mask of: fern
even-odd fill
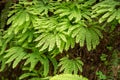
[[[86,42],[87,48],[89,51],[96,48],[96,47],[99,43],[100,42],[100,38],[103,38],[102,34],[98,28],[97,27],[93,27],[87,28],[83,26],[85,26],[84,22],[82,25],[81,23],[76,25],[75,26],[70,28],[69,30],[72,34],[70,35],[74,38],[76,38],[76,43],[79,43],[81,47],[83,47],[85,42]]]
[[[26,59],[25,63],[24,64],[25,66],[29,64],[30,64],[30,66],[29,70],[32,71],[35,67],[39,61],[39,56],[41,56],[37,53],[31,53],[27,55],[23,58]]]
[[[56,59],[57,58],[52,58],[52,57],[48,55],[47,57],[48,57],[52,64],[54,68],[54,71],[53,71],[55,75],[57,72],[58,67],[58,63]]]
[[[25,56],[24,59],[26,59],[25,63],[24,64],[25,66],[29,64],[30,64],[30,68],[29,69],[30,71],[34,70],[35,67],[38,63],[39,61],[43,66],[43,70],[44,68],[43,74],[44,76],[48,76],[47,75],[49,71],[49,61],[47,57],[43,55],[43,56],[39,54],[41,53],[38,52],[34,52],[36,53],[31,53]]]
[[[50,80],[88,80],[88,79],[80,75],[81,76],[77,75],[67,74],[59,74],[61,75],[57,75],[51,78]]]
[[[31,70],[33,71],[22,74],[19,78],[21,80],[28,77],[39,77],[39,75],[38,75],[36,70]],[[30,69],[26,67],[22,69],[24,70],[25,71],[26,71]]]
[[[90,18],[90,11],[86,8],[91,8],[88,6],[92,5],[95,1],[96,0],[88,0],[90,1],[86,1],[83,5],[82,2],[84,1],[77,1],[71,2],[73,1],[63,2],[61,5],[61,3],[55,6],[55,10],[54,14],[56,14],[60,16],[61,17],[69,17],[67,18],[71,21],[72,20],[74,20],[74,22],[78,22],[83,19],[87,19],[89,21],[93,20]]]
[[[93,5],[95,4],[96,0],[19,0],[18,3],[14,3],[10,8],[10,12],[9,10],[7,25],[10,26],[5,30],[3,30],[3,34],[1,31],[0,34],[0,63],[2,64],[1,69],[0,71],[4,71],[5,67],[6,69],[6,64],[11,65],[12,63],[12,67],[14,70],[17,66],[19,64],[23,70],[23,74],[21,75],[19,79],[28,79],[35,80],[39,79],[40,80],[49,79],[49,75],[54,75],[58,72],[63,73],[67,73],[65,74],[57,75],[50,79],[50,80],[71,80],[69,79],[76,80],[88,80],[82,76],[74,75],[71,74],[77,74],[82,72],[82,66],[85,64],[81,61],[80,57],[74,58],[65,57],[64,55],[56,56],[59,54],[67,51],[70,49],[75,47],[75,43],[80,45],[80,47],[86,46],[88,50],[89,51],[97,48],[95,47],[100,43],[100,39],[103,38],[101,27],[99,23],[95,20],[100,17],[99,21],[100,23],[105,21],[109,22],[113,22],[113,23],[117,21],[120,23],[120,16],[117,14],[120,12],[119,7],[119,2],[118,2],[111,0],[106,0],[102,1],[94,6]],[[58,63],[58,59],[60,59],[60,62]],[[52,72],[50,71],[53,66]],[[69,55],[67,52],[65,55]],[[24,67],[28,67],[25,70]],[[113,3],[108,3],[110,1]],[[20,64],[18,63],[22,62],[22,64]],[[90,8],[93,6],[93,9]],[[91,18],[91,17],[91,16],[95,18]],[[37,66],[39,65],[40,67]]]
[[[68,59],[68,57],[64,57],[60,59],[60,63],[58,65],[60,68],[60,72],[64,71],[62,72],[66,73],[70,73],[71,74],[72,73],[77,74],[79,70],[81,73],[82,71],[83,62],[79,59],[81,58],[72,59]]]
[[[28,77],[32,76],[36,77],[37,74],[33,73],[26,73],[22,74],[19,78],[20,80],[25,78]]]
[[[56,18],[52,17],[51,17],[47,19],[42,18],[44,19],[37,20],[40,22],[38,22],[40,26],[41,27],[37,26],[34,28],[38,30],[36,33],[38,33],[36,34],[40,33],[40,36],[35,39],[35,41],[39,41],[39,43],[35,46],[37,47],[41,47],[40,50],[41,51],[45,50],[46,49],[49,51],[55,50],[53,49],[57,47],[58,48],[60,52],[62,52],[64,48],[64,44],[67,42],[67,38],[68,36],[66,31],[64,30],[66,30],[68,26],[65,26],[67,27],[60,25],[63,23],[59,24],[58,25],[58,20]],[[47,24],[46,22],[47,20]],[[61,31],[60,29],[61,27]]]
[[[44,55],[40,55],[40,54],[37,50],[35,53],[31,53],[27,55],[22,59],[25,59],[26,60],[24,64],[24,66],[27,66],[22,68],[24,69],[22,70],[27,71],[29,72],[23,74],[18,78],[21,79],[27,78],[31,76],[30,80],[37,79],[42,80],[46,80],[47,79],[48,80],[48,78],[46,77],[45,76],[49,75],[48,74],[49,70],[49,62],[46,56]],[[57,65],[57,61],[53,58],[52,59],[49,55],[48,57],[52,63],[54,67],[54,74],[56,74]],[[36,69],[35,71],[35,66],[40,62],[42,64],[37,71]],[[45,77],[44,79],[43,77],[42,79],[39,75],[43,76],[44,77]],[[30,64],[30,67],[28,67],[28,64]]]
[[[119,24],[120,22],[120,14],[119,16],[120,10],[119,8],[120,4],[119,6],[120,2],[118,2],[114,0],[106,0],[104,1],[103,1],[99,3],[92,7],[93,9],[93,16],[92,17],[102,16],[101,17],[100,19],[99,17],[99,22],[101,23],[105,21],[109,22],[108,23],[113,21],[114,20],[118,20]]]
[[[0,72],[4,71],[4,70],[6,67],[6,63],[4,63],[8,60],[5,58],[4,59],[4,55],[0,55],[0,61],[1,65],[0,68]]]
[[[55,9],[54,15],[53,15],[50,17],[42,17],[36,21],[36,25],[37,24],[39,25],[34,26],[37,31],[34,33],[41,34],[35,40],[35,41],[39,41],[37,45],[35,46],[40,48],[40,51],[49,50],[47,51],[52,51],[57,47],[61,53],[63,50],[67,50],[71,47],[70,46],[73,48],[75,43],[73,38],[77,37],[76,38],[76,43],[80,43],[80,46],[83,47],[86,40],[86,42],[88,50],[91,50],[96,48],[96,45],[98,45],[100,41],[99,42],[99,37],[102,38],[100,31],[96,29],[99,33],[98,35],[96,32],[91,30],[89,32],[87,28],[84,28],[85,25],[85,27],[90,26],[83,20],[87,19],[88,21],[88,22],[93,20],[90,17],[90,11],[89,11],[84,8],[89,8],[89,5],[91,5],[96,1],[92,1],[90,0],[90,1],[85,3],[84,6],[82,3],[81,5],[74,3],[71,6],[67,7],[72,2],[65,2],[56,4],[54,9]],[[94,35],[93,37],[96,39],[92,40],[94,39],[90,36]],[[91,32],[95,32],[93,33],[91,35]],[[80,25],[79,23],[78,21],[80,21]],[[55,17],[58,16],[58,18]],[[97,25],[92,25],[95,26]],[[83,31],[85,32],[80,32]],[[93,42],[96,41],[95,43]],[[83,8],[80,8],[81,7]],[[68,18],[65,18],[66,17]],[[77,25],[74,25],[75,24]]]
[[[6,34],[4,36],[5,39],[9,39],[9,37],[13,38],[14,40],[14,44],[17,45],[21,45],[23,47],[28,47],[29,43],[31,43],[33,40],[33,36],[34,38],[33,33],[34,32],[33,25],[35,24],[33,24],[35,20],[37,17],[38,16],[31,13],[29,12],[31,11],[27,10],[27,7],[25,8],[26,5],[27,6],[29,7],[34,5],[35,3],[35,1],[31,2],[24,1],[20,1],[19,4],[14,4],[11,8],[12,10],[13,8],[13,10],[9,12],[8,16],[9,18],[7,22],[8,26],[9,24],[10,26],[6,32]]]
[[[9,63],[13,62],[12,68],[13,67],[14,69],[18,64],[21,60],[22,61],[23,58],[26,54],[23,49],[24,48],[18,47],[13,47],[9,49],[5,52],[7,52],[5,56],[4,57],[4,58],[8,58],[9,59],[5,62],[6,64]]]
[[[1,40],[1,46],[2,44],[0,54],[1,55],[5,52],[6,48],[7,47],[9,42],[13,39],[14,34],[8,35],[6,33],[5,31],[2,35]]]

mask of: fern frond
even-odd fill
[[[16,37],[16,39],[19,41],[15,42],[21,45],[22,43],[22,47],[28,46],[28,43],[31,43],[33,41],[34,33],[33,35],[34,31],[35,30],[28,30],[24,33],[18,34]],[[26,44],[26,45],[25,46],[25,44]]]
[[[89,51],[96,48],[96,47],[99,43],[100,42],[100,38],[103,38],[101,31],[96,27],[95,26],[97,25],[93,25],[89,28],[83,26],[89,26],[84,24],[85,23],[79,23],[81,24],[77,24],[71,27],[70,28],[68,31],[69,32],[71,32],[71,37],[74,38],[75,38],[76,43],[79,43],[82,48],[86,42],[87,49],[89,50]]]
[[[30,66],[29,70],[32,71],[35,67],[39,61],[39,57],[40,59],[39,54],[35,53],[30,53],[32,54],[28,54],[23,58],[27,60],[25,62],[24,64],[25,66],[29,64],[30,64]]]
[[[38,76],[37,73],[26,73],[22,74],[19,78],[21,80],[23,79],[31,76],[34,77]]]
[[[43,75],[46,76],[48,75],[49,69],[49,62],[48,58],[44,55],[43,55],[37,50],[35,50],[35,52],[28,54],[25,56],[24,55],[24,59],[26,59],[25,63],[24,64],[26,67],[29,63],[30,65],[29,71],[30,71],[34,70],[35,66],[40,62],[42,64],[41,68],[43,66],[44,71],[43,69]]]
[[[13,63],[12,67],[15,68],[18,64],[18,63],[22,61],[24,56],[26,55],[26,52],[24,52],[24,49],[20,47],[13,47],[9,49],[5,52],[7,52],[4,57],[4,58],[8,58],[8,61],[7,59],[6,64],[9,63],[13,62]]]
[[[52,64],[54,68],[54,74],[56,74],[58,66],[58,62],[57,62],[56,58],[54,58],[48,55],[49,56],[47,56],[52,63]]]
[[[95,0],[91,0],[87,1],[81,0],[82,1],[78,0],[76,2],[76,0],[75,1],[71,1],[65,2],[64,1],[61,3],[57,3],[59,4],[55,5],[55,10],[54,14],[59,15],[57,16],[64,18],[62,17],[67,17],[70,21],[77,22],[79,22],[81,20],[87,20],[91,22],[92,20],[90,16],[91,16],[91,11],[89,9],[92,4],[95,3]],[[84,5],[83,3],[84,1]]]
[[[5,58],[4,59],[4,55],[0,55],[0,62],[1,64],[0,68],[0,72],[2,72],[6,67],[6,63],[4,63],[8,60]]]
[[[65,73],[70,73],[71,74],[72,73],[77,74],[79,70],[81,73],[82,71],[83,62],[79,60],[81,59],[80,58],[72,59],[68,59],[68,57],[64,57],[60,59],[60,63],[58,65],[60,68],[61,66],[60,71],[61,73],[63,71]]]
[[[60,52],[62,52],[64,48],[64,44],[62,44],[67,42],[67,32],[65,31],[68,27],[67,25],[66,27],[61,24],[65,24],[63,23],[59,24],[57,20],[58,19],[53,18],[55,17],[52,17],[45,19],[44,18],[42,19],[37,20],[41,22],[38,22],[39,26],[35,26],[35,29],[39,31],[34,32],[38,34],[39,32],[40,35],[34,40],[39,42],[38,43],[36,46],[36,47],[40,47],[40,51],[42,51],[46,50],[51,51],[55,49],[57,47],[58,48]],[[62,27],[62,30],[57,30],[60,29],[61,29]]]
[[[109,23],[113,21],[114,20],[118,20],[119,24],[120,22],[119,23],[120,19],[119,13],[120,11],[119,7],[116,6],[120,6],[120,2],[118,2],[114,0],[106,0],[104,1],[103,1],[99,3],[92,7],[93,9],[93,17],[101,16],[101,18],[99,20],[100,24],[101,23],[105,21],[107,21]]]

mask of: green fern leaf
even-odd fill
[[[102,17],[102,18],[106,18],[110,16],[112,13],[113,12],[109,12],[105,13]]]
[[[26,73],[22,74],[19,78],[21,80],[30,76],[32,76],[36,77],[36,74],[34,73]]]
[[[117,19],[117,14],[119,13],[119,9],[116,9],[116,6],[120,4],[120,2],[117,2],[113,0],[104,0],[106,1],[102,1],[91,8],[93,8],[93,15],[93,16],[95,17],[100,16],[102,16],[99,20],[100,24],[101,23],[105,21],[107,21],[109,23],[114,20],[115,20],[115,19],[119,21],[118,17]],[[96,15],[98,16],[95,16],[94,15]],[[110,2],[112,3],[109,3]]]
[[[9,17],[13,15],[14,13],[18,12],[18,9],[14,9],[16,10],[9,11],[8,16]]]
[[[7,24],[13,23],[12,26],[15,22],[13,21],[17,21],[17,20],[21,14],[22,13],[22,9],[21,11],[16,10],[18,11],[14,14],[16,15],[13,15],[8,19]],[[17,24],[17,23],[16,22],[16,24]]]
[[[82,67],[84,64],[80,59],[79,57],[75,59],[76,64],[75,64],[79,71],[80,69],[81,73],[83,71],[82,68]]]
[[[61,66],[60,71],[60,72],[65,71],[63,70],[69,66],[69,64],[65,64],[70,61],[66,60],[69,58],[65,57],[63,59],[62,57],[60,64],[59,62],[58,66]]]
[[[61,42],[61,47],[60,45],[59,51],[62,53],[64,49],[65,43],[66,42]]]
[[[92,43],[91,45],[92,40],[92,36],[89,30],[87,28],[86,31],[86,43],[88,51],[90,51],[92,48]]]
[[[48,56],[48,57],[52,63],[54,67],[54,74],[58,73],[57,72],[57,70],[58,66],[57,68],[58,64],[58,63],[56,59],[51,57],[52,56]]]
[[[17,19],[16,24],[19,20],[19,22],[18,26],[20,26],[25,22],[26,18],[25,14],[27,14],[23,11],[18,18],[18,21]]]
[[[74,38],[70,38],[71,49],[72,48],[74,48],[75,44],[75,39]]]
[[[80,42],[80,45],[81,47],[84,46],[85,39],[86,29],[84,27],[80,27],[79,32],[79,33],[76,37],[76,42]]]
[[[78,28],[74,30],[72,34],[73,39],[80,31],[80,29]],[[76,26],[75,25],[75,27],[76,27]]]
[[[42,51],[46,49],[47,49],[50,43],[49,42],[45,42],[41,49],[38,51]]]
[[[80,69],[78,70],[77,66],[76,68],[77,64],[76,63],[74,64],[70,64],[74,66],[72,66],[73,68],[74,75],[75,74],[77,74],[79,70],[82,72],[82,70]],[[74,62],[73,61],[73,63],[74,63]]]
[[[60,33],[61,34],[58,34],[61,39],[65,42],[67,42],[66,36],[64,34]]]
[[[99,37],[96,32],[91,29],[89,31],[91,32],[92,36],[92,46],[94,50],[99,43],[100,42]]]
[[[103,38],[103,36],[101,32],[98,28],[94,27],[91,28],[97,33],[97,35],[101,38]]]
[[[82,16],[90,22],[92,21],[91,17],[84,13],[83,14]],[[90,13],[89,12],[89,14],[90,14]]]
[[[7,26],[8,25],[18,16],[13,16],[9,18],[7,22]]]
[[[33,36],[34,36],[32,31],[30,32],[29,33],[28,41],[29,43],[33,41]]]
[[[1,65],[0,68],[0,72],[4,71],[4,70],[6,67],[6,63],[4,63],[8,60],[5,58],[4,59],[4,55],[0,55],[0,61]]]
[[[39,59],[40,57],[38,53],[32,53],[27,55],[23,58],[27,60],[25,61],[24,65],[26,65],[30,64],[30,68],[29,69],[31,72],[39,61]]]
[[[120,10],[120,8],[117,12],[116,17],[116,19],[120,20],[120,14],[119,16]]]
[[[18,11],[20,12],[15,15],[17,16],[12,23],[12,27],[14,27],[18,26],[21,18],[19,17],[21,16],[23,11],[21,10],[22,11]]]
[[[22,30],[22,34],[26,32],[27,32],[28,28],[29,24],[30,26],[30,21],[25,22],[27,23],[23,23],[25,24],[21,26],[23,26]]]
[[[42,39],[43,38],[49,34],[46,33],[44,33],[42,34],[33,41],[38,41]]]
[[[71,44],[71,41],[69,37],[65,45],[65,50],[67,51],[69,48]]]
[[[16,37],[21,38],[17,41],[19,42],[23,42],[25,39],[26,41],[26,39],[28,36],[28,32],[24,34],[22,34]]]
[[[15,59],[19,56],[16,54],[12,56],[6,61],[6,65],[8,63],[12,63],[10,62],[14,61],[14,59]]]
[[[39,47],[43,45],[46,41],[48,37],[49,36],[46,36],[42,38],[36,46],[37,47]]]
[[[18,47],[12,47],[14,48],[9,48],[11,49],[7,50],[7,54],[3,57],[5,58],[8,58],[8,61],[7,59],[6,64],[8,63],[12,63],[10,62],[15,61],[13,63],[13,67],[14,69],[17,65],[22,59],[26,54],[23,49],[24,48]]]
[[[20,53],[20,54],[15,60],[13,64],[13,67],[14,69],[17,65],[23,58],[26,54],[23,52],[24,53]]]
[[[61,40],[59,36],[58,35],[57,33],[56,38],[56,44],[59,49],[61,45]]]
[[[84,62],[80,61],[80,58],[72,59],[68,59],[68,57],[64,57],[60,59],[60,63],[58,65],[60,68],[60,72],[64,71],[62,72],[67,73],[73,73],[74,71],[74,74],[77,74],[79,70],[80,71],[82,72],[82,69],[83,63]]]
[[[107,22],[109,22],[113,21],[113,18],[114,20],[117,15],[117,11],[116,11],[108,18]]]
[[[104,8],[106,9],[101,9],[96,11],[96,13],[101,14],[99,13],[104,13],[108,11],[108,9]]]
[[[26,23],[28,21],[30,21],[30,17],[28,13],[26,13],[25,17],[26,15],[25,19]]]
[[[51,57],[54,57],[60,53],[60,50],[57,48],[54,49],[54,50],[49,53],[53,56]]]
[[[49,71],[49,61],[45,56],[43,61],[45,62],[43,62],[44,68],[43,75],[46,76],[48,75]]]
[[[49,42],[50,44],[49,43],[49,47],[48,51],[50,51],[54,49],[55,45],[55,40],[56,42],[55,35],[54,35],[52,36],[51,37],[51,38]]]

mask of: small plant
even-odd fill
[[[107,55],[106,54],[102,54],[100,58],[101,60],[102,61],[106,61]]]
[[[107,79],[106,75],[104,75],[101,71],[97,71],[96,74],[99,80],[106,80]]]
[[[73,74],[71,73],[77,74],[79,70],[81,73],[82,71],[82,69],[83,63],[80,59],[79,57],[74,59],[70,59],[67,57],[62,57],[64,58],[60,59],[60,63],[57,65],[60,66],[60,72],[64,71],[62,72],[64,73],[68,73]]]
[[[103,53],[100,57],[101,61],[104,62],[105,65],[108,65],[107,56],[107,55]]]

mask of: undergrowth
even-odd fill
[[[119,73],[120,75],[120,60],[119,58],[120,52],[117,45],[120,45],[120,42],[111,44],[113,43],[109,40],[113,40],[116,35],[120,41],[120,31],[119,33],[120,25],[120,2],[116,0],[100,0],[98,3],[97,0],[20,0],[13,2],[6,2],[6,8],[2,10],[1,16],[4,16],[0,19],[1,23],[0,30],[0,70],[1,80],[7,80],[9,75],[8,74],[13,70],[14,73],[17,68],[21,72],[16,75],[12,74],[9,79],[22,80],[52,80],[89,80],[87,79],[94,80],[100,80],[102,74],[106,77],[103,79],[116,79],[116,80],[120,78]],[[85,74],[84,75],[85,71],[84,66],[88,72],[87,67],[89,65],[91,66],[91,70],[95,69],[93,73],[95,75],[99,77],[90,77]],[[104,65],[106,70],[109,65],[109,69],[113,72],[110,73],[103,70],[98,69]],[[119,35],[114,34],[108,37],[106,36],[115,32]],[[5,74],[8,70],[7,76],[3,75],[4,72]],[[95,56],[94,60],[93,58],[89,55]],[[93,63],[98,61],[101,63]],[[88,63],[91,61],[92,65]],[[1,20],[5,17],[5,20]],[[7,9],[7,13],[4,13],[6,11]],[[108,59],[111,58],[111,60]],[[9,12],[8,10],[9,7]]]

